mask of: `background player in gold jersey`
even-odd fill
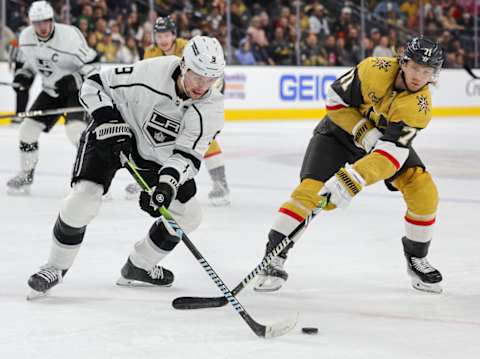
[[[148,47],[145,51],[144,57],[145,59],[154,57],[174,55],[178,57],[182,57],[183,51],[187,43],[185,39],[176,37],[176,24],[170,16],[157,18],[154,27],[154,44]],[[213,187],[208,196],[212,204],[218,206],[224,206],[229,205],[229,190],[226,178],[224,161],[222,151],[216,139],[214,138],[208,148],[204,156],[204,161],[213,183]],[[137,198],[141,188],[135,183],[131,183],[126,188],[127,198]],[[223,86],[223,77],[215,85],[221,90]]]
[[[384,180],[388,188],[402,193],[407,209],[404,219],[405,235],[402,240],[408,271],[415,289],[440,293],[442,276],[426,259],[431,240],[438,200],[437,190],[430,174],[412,147],[412,142],[418,132],[427,126],[431,118],[431,101],[429,85],[434,80],[444,61],[444,51],[435,43],[424,38],[414,38],[407,45],[404,54],[397,58],[369,57],[334,82],[328,92],[326,117],[317,126],[307,149],[300,174],[301,182],[292,193],[290,199],[281,206],[269,234],[267,252],[271,251],[288,235],[317,207],[322,199],[328,198],[327,210],[337,207],[347,207],[353,197],[361,191],[363,187]],[[279,289],[288,278],[283,264],[292,245],[284,249],[259,276],[254,290],[261,291],[274,291]]]

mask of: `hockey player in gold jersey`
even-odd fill
[[[434,42],[422,37],[413,39],[407,44],[404,54],[397,58],[369,57],[335,81],[329,89],[327,99],[327,114],[316,128],[305,155],[300,175],[302,181],[292,193],[290,199],[281,206],[269,234],[267,253],[275,247],[317,207],[322,199],[328,199],[325,209],[344,208],[364,187],[383,180],[389,189],[401,192],[407,208],[404,218],[405,232],[402,241],[409,275],[415,289],[439,293],[442,276],[426,259],[432,236],[438,201],[437,190],[432,178],[412,146],[412,142],[418,132],[426,127],[431,119],[431,101],[429,84],[435,80],[444,60],[444,51]],[[260,273],[255,287],[257,291],[277,291],[289,277],[284,267],[288,251],[293,244],[280,253],[265,270]]]
[[[144,57],[145,59],[154,57],[174,55],[181,58],[187,41],[186,39],[176,37],[176,24],[170,16],[157,18],[154,27],[154,44],[148,47],[145,51]],[[209,194],[209,198],[212,204],[216,206],[225,206],[230,204],[229,197],[229,190],[225,172],[225,168],[222,150],[215,137],[204,155],[204,161],[213,183],[213,187]],[[137,198],[141,188],[135,183],[131,183],[126,188],[127,198]],[[223,78],[218,80],[215,85],[220,89],[223,84]]]

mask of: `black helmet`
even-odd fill
[[[425,65],[433,68],[438,71],[442,66],[445,59],[445,53],[443,49],[435,42],[423,37],[415,37],[407,43],[406,48],[403,55],[401,59],[403,63],[404,62],[411,60],[419,64]]]
[[[161,32],[172,32],[175,36],[176,32],[176,25],[175,23],[170,16],[165,16],[167,17],[158,17],[155,22],[153,29],[154,33]]]

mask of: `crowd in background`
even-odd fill
[[[365,56],[395,56],[408,37],[419,32],[422,27],[425,35],[438,40],[447,51],[446,67],[455,68],[474,63],[473,41],[474,31],[474,0],[416,0],[364,1],[368,9],[365,25],[366,33],[362,38],[359,1],[303,0],[297,8],[297,1],[271,0],[231,0],[231,46],[230,63],[242,65],[285,65],[348,66],[356,64]],[[74,24],[81,30],[91,47],[101,54],[101,61],[109,62],[132,63],[142,58],[145,48],[152,44],[152,34],[153,24],[157,16],[171,15],[177,24],[177,36],[188,39],[197,34],[215,36],[227,48],[227,22],[225,0],[154,0],[155,11],[149,9],[147,1],[121,0],[71,0],[69,10],[64,0],[51,1],[56,13],[56,21]],[[8,27],[15,35],[28,24],[27,11],[31,1],[7,0],[8,15],[7,22]],[[300,49],[295,48],[299,39]],[[423,22],[419,17],[423,12]]]

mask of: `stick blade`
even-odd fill
[[[294,329],[298,321],[299,312],[297,312],[292,314],[284,320],[279,322],[272,325],[267,325],[265,331],[265,338],[268,339],[277,337],[282,336]]]
[[[202,309],[209,308],[213,308],[222,307],[229,303],[226,298],[222,296],[223,297],[180,297],[176,298],[172,301],[172,305],[174,309],[181,310]]]

